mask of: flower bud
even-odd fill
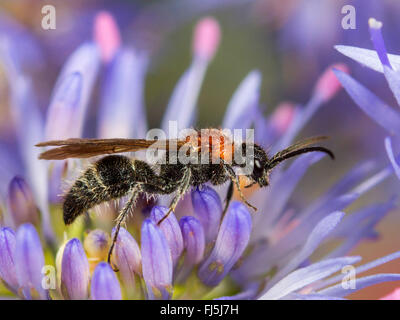
[[[65,246],[62,259],[61,278],[61,290],[65,299],[76,300],[88,299],[88,287],[90,278],[89,263],[81,243],[77,238],[74,238],[69,240]]]
[[[16,175],[11,181],[9,185],[8,194],[8,204],[13,221],[16,226],[29,222],[35,224],[38,222],[38,211],[35,203],[33,194],[30,188],[24,179]]]
[[[142,261],[140,249],[136,241],[127,230],[121,227],[118,234],[117,240],[114,247],[112,257],[112,263],[118,268],[124,283],[127,286],[134,287],[135,283],[135,273],[141,276],[142,274]],[[112,237],[114,237],[115,228],[114,230],[113,228]]]
[[[77,126],[77,121],[81,114],[79,109],[81,104],[81,97],[83,86],[83,79],[82,74],[78,72],[74,72],[65,76],[65,77],[59,80],[59,84],[54,91],[52,100],[48,109],[45,131],[46,140],[62,139],[70,137],[80,137],[80,132]]]
[[[16,272],[15,260],[16,240],[15,234],[13,230],[9,228],[5,227],[0,229],[0,277],[12,290],[16,291],[18,287],[18,282]]]
[[[167,240],[169,246],[171,251],[173,262],[175,265],[183,251],[183,240],[181,230],[178,222],[174,214],[170,213],[168,217],[161,223],[159,227],[162,231]],[[154,223],[158,223],[167,213],[169,209],[163,206],[154,206],[151,212],[150,217]]]
[[[326,102],[335,96],[342,87],[340,83],[332,69],[336,69],[348,73],[349,71],[348,67],[342,63],[338,63],[328,67],[318,80],[315,87],[314,92],[317,95],[321,98],[323,102]]]
[[[25,299],[48,299],[48,292],[42,288],[42,282],[43,277],[42,270],[44,266],[44,255],[40,239],[35,228],[32,224],[23,224],[17,229],[16,240],[16,247],[15,256],[16,272],[19,286],[19,290]]]
[[[194,31],[193,46],[193,50],[195,55],[206,60],[212,59],[218,47],[220,40],[221,34],[220,27],[218,23],[214,18],[210,17],[206,17],[199,21],[196,26]]]
[[[193,266],[201,261],[203,257],[205,248],[205,239],[204,230],[199,220],[194,217],[190,216],[186,216],[180,219],[179,224],[181,228],[182,233],[184,242],[184,247],[186,251],[185,259],[185,263]]]
[[[119,47],[120,47],[121,41],[118,25],[113,17],[109,12],[105,11],[101,11],[96,15],[95,20],[94,26],[93,35],[95,41],[98,45],[101,53],[102,61],[107,63],[107,62],[111,61]]]
[[[142,263],[143,277],[146,283],[148,295],[149,299],[167,299],[171,298],[173,289],[172,285],[173,263],[170,249],[166,238],[161,230],[155,224],[152,220],[147,219],[142,223],[141,234],[141,245]]]
[[[184,242],[185,254],[183,263],[177,278],[177,282],[184,282],[184,281],[190,273],[194,266],[200,262],[203,258],[205,249],[205,239],[204,230],[200,222],[197,218],[190,216],[185,216],[180,219],[179,224],[181,228],[182,233]]]
[[[245,205],[240,202],[234,201],[230,206],[221,224],[215,245],[210,255],[199,268],[198,275],[201,280],[208,286],[216,286],[228,273],[243,253],[249,241],[252,225],[251,217],[249,212]]]
[[[121,291],[119,282],[114,272],[108,263],[104,262],[100,262],[96,267],[94,271],[91,283],[91,298],[94,300],[122,300]]]
[[[107,258],[109,247],[111,242],[110,235],[104,231],[100,229],[96,229],[89,232],[85,239],[83,245],[89,259],[94,259],[97,261],[105,260]]]
[[[210,186],[205,186],[201,189],[197,188],[198,189],[193,190],[191,194],[194,211],[196,215],[200,221],[204,229],[206,241],[207,244],[212,241],[216,238],[218,231],[219,226],[222,213],[222,204],[219,195]]]

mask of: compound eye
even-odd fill
[[[257,159],[255,159],[254,162],[254,173],[255,177],[261,177],[263,174],[263,168],[260,161]]]
[[[258,169],[258,170],[262,168],[261,165],[260,161],[257,159],[255,159],[254,164],[256,169]]]

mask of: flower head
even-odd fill
[[[361,257],[347,255],[362,240],[377,238],[376,226],[395,206],[395,196],[352,210],[348,208],[392,174],[393,170],[400,176],[400,171],[390,137],[384,141],[392,166],[385,166],[369,161],[358,163],[330,187],[309,201],[297,201],[293,195],[302,179],[312,166],[324,160],[324,153],[303,154],[288,164],[280,165],[270,177],[270,187],[241,190],[259,210],[253,215],[242,202],[233,200],[224,216],[225,185],[218,189],[206,184],[192,188],[185,207],[172,213],[158,225],[170,208],[162,205],[166,198],[154,200],[149,214],[143,214],[138,203],[133,211],[134,219],[127,219],[119,231],[109,265],[105,261],[116,231],[112,229],[113,219],[98,219],[91,211],[66,229],[55,223],[59,219],[61,206],[54,196],[60,194],[62,181],[75,176],[88,162],[79,160],[45,163],[36,159],[40,150],[33,145],[45,139],[62,139],[82,137],[87,129],[101,138],[145,138],[147,127],[144,93],[148,55],[137,48],[127,46],[113,17],[108,12],[101,12],[95,17],[94,40],[79,45],[66,61],[55,84],[45,118],[34,101],[35,92],[29,81],[30,76],[13,56],[10,46],[0,43],[0,56],[11,91],[12,111],[25,180],[15,179],[10,184],[9,205],[0,234],[0,276],[10,293],[22,298],[107,299],[136,298],[161,299],[181,298],[258,299],[341,299],[358,289],[381,282],[399,280],[400,274],[376,274],[357,278],[357,289],[343,289],[339,272],[344,266],[354,265],[357,275],[400,257],[400,251],[358,266]],[[316,112],[340,90],[339,82],[363,110],[389,131],[398,134],[400,127],[400,115],[351,77],[343,64],[335,64],[322,74],[305,106],[293,103],[280,104],[270,117],[265,117],[260,101],[262,75],[259,70],[250,70],[233,94],[222,122],[225,128],[255,129],[256,143],[273,153],[290,145]],[[177,82],[160,125],[167,132],[169,121],[176,120],[180,129],[194,126],[198,99],[206,71],[216,53],[221,37],[219,23],[213,18],[206,17],[198,22],[193,35],[193,57],[191,65]],[[376,53],[342,46],[337,49],[385,74],[390,87],[397,98],[399,58],[387,54],[380,32],[381,24],[371,20],[370,27]],[[48,262],[56,264],[59,280],[56,290],[44,289],[42,269],[45,264],[44,251]],[[90,97],[98,92],[99,105],[98,117],[86,127]],[[127,201],[122,197],[103,206],[111,216]],[[41,214],[41,225],[37,229],[31,224],[36,206]],[[13,162],[8,153],[1,153],[5,164]],[[100,77],[100,90],[92,90]],[[317,179],[313,188],[320,190]],[[118,276],[112,268],[120,269]]]

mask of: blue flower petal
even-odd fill
[[[100,262],[96,267],[93,274],[91,282],[91,298],[94,300],[121,300],[122,298],[120,285],[116,275],[108,263],[104,262]]]
[[[252,70],[240,84],[234,93],[230,101],[226,110],[224,119],[222,123],[222,128],[235,129],[248,129],[255,118],[255,112],[258,105],[262,77],[260,72],[257,70]]]
[[[309,258],[316,249],[336,227],[340,222],[344,216],[344,212],[334,212],[329,215],[321,220],[314,228],[311,233],[308,237],[306,242],[296,255],[280,270],[277,273],[271,280],[268,285],[269,287],[276,283],[286,275],[292,271],[308,258]]]
[[[219,196],[217,192],[212,188],[208,186],[205,186],[201,188],[196,188],[192,190],[191,197],[194,211],[196,216],[202,224],[205,232],[206,243],[213,241],[217,235],[223,209],[221,201]]]
[[[42,269],[45,265],[43,249],[37,232],[33,225],[29,224],[23,224],[18,228],[16,236],[16,247],[15,256],[16,272],[19,285],[19,290],[26,299],[32,299],[36,298],[46,299],[48,298],[48,294],[47,290],[43,289],[42,284],[43,275],[42,274]]]
[[[356,274],[360,274],[364,272],[369,270],[386,263],[400,258],[400,251],[398,251],[393,253],[377,259],[355,268],[355,272]],[[328,286],[329,285],[340,282],[343,278],[343,273],[323,281],[313,288],[317,290]]]
[[[173,289],[172,287],[173,265],[172,257],[168,242],[162,231],[160,230],[152,220],[147,219],[142,223],[141,234],[141,245],[142,263],[143,277],[146,283],[148,296],[151,299],[171,299]]]
[[[13,230],[9,228],[5,227],[0,229],[0,277],[12,290],[16,291],[18,288],[18,282],[16,272],[15,260],[16,240],[15,234]]]
[[[181,230],[178,222],[174,214],[170,213],[168,217],[161,223],[159,227],[162,231],[167,240],[169,246],[171,251],[172,257],[174,264],[176,264],[179,258],[183,251],[183,240]],[[160,206],[154,206],[151,212],[150,216],[154,223],[158,223],[167,213],[170,209],[168,207]]]
[[[351,46],[340,45],[336,45],[334,48],[341,53],[346,56],[375,71],[383,73],[383,67],[379,59],[377,52],[373,50]],[[388,54],[388,58],[390,63],[395,70],[400,70],[400,55]]]
[[[178,130],[189,128],[192,126],[196,115],[196,106],[199,94],[208,63],[207,60],[194,58],[192,64],[180,78],[173,92],[161,123],[161,129],[165,132],[169,132],[169,121],[176,121]]]
[[[400,180],[400,167],[398,163],[397,163],[393,152],[391,139],[390,137],[386,137],[385,140],[385,148],[389,159],[391,163],[395,173]]]
[[[76,237],[67,242],[63,251],[61,273],[61,290],[65,299],[77,300],[86,299],[88,298],[88,289],[90,277],[89,263],[81,243]]]
[[[309,266],[297,270],[291,273],[277,283],[265,293],[259,298],[263,300],[279,299],[306,286],[331,275],[342,269],[345,266],[354,264],[361,260],[361,257],[343,257],[341,258],[337,258],[320,261]],[[336,296],[335,294],[318,292],[325,295]]]
[[[45,139],[50,140],[65,139],[69,138],[80,137],[83,125],[81,115],[79,108],[81,104],[81,97],[83,85],[83,78],[81,72],[74,72],[59,80],[59,85],[54,89],[53,96],[47,111],[47,115],[45,133]]]
[[[246,206],[240,202],[234,201],[230,206],[221,224],[219,232],[213,249],[209,256],[201,265],[198,271],[198,275],[202,282],[209,286],[216,286],[227,275],[243,253],[249,241],[252,225],[251,216]]]
[[[347,92],[356,104],[372,119],[392,134],[400,133],[400,114],[387,105],[374,94],[363,86],[349,75],[336,69],[335,72],[339,80]]]
[[[136,241],[129,232],[125,229],[121,227],[117,239],[112,257],[112,261],[119,270],[123,280],[125,286],[132,287],[135,285],[135,274],[142,275],[142,262],[140,249]],[[112,239],[114,236],[115,229],[113,229]]]
[[[352,289],[353,288],[343,288],[342,283],[336,285],[319,291],[319,294],[327,295],[339,297],[344,297],[352,293],[362,289],[369,286],[383,282],[392,281],[400,281],[400,274],[376,274],[374,275],[368,276],[356,279],[356,288]]]
[[[144,93],[145,75],[148,57],[130,49],[123,49],[117,53],[112,62],[108,67],[103,86],[102,95],[99,113],[98,136],[102,138],[112,138],[116,137],[125,138],[145,138],[147,131],[147,123],[144,102]]]

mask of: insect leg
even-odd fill
[[[117,240],[120,228],[130,210],[135,203],[138,195],[141,190],[140,186],[135,186],[133,189],[130,197],[121,211],[117,219],[116,227],[110,248],[108,253],[108,257],[107,260],[110,265],[115,272],[119,271],[118,269],[113,267],[111,263],[111,258],[113,250],[114,247]]]
[[[159,225],[168,217],[170,213],[174,211],[179,201],[190,187],[191,171],[190,169],[186,169],[183,176],[178,188],[177,193],[170,205],[169,209],[165,216],[159,221],[158,221],[157,225]]]
[[[250,207],[255,211],[257,211],[257,208],[250,204],[246,199],[243,194],[241,189],[239,180],[237,176],[232,167],[226,164],[224,164],[224,167],[227,173],[231,180],[236,186],[238,190],[240,196],[242,200],[246,205]]]
[[[233,195],[234,188],[233,181],[231,180],[228,188],[226,197],[225,202],[226,202],[225,205],[222,215],[223,216],[224,216],[227,210],[232,199]]]

